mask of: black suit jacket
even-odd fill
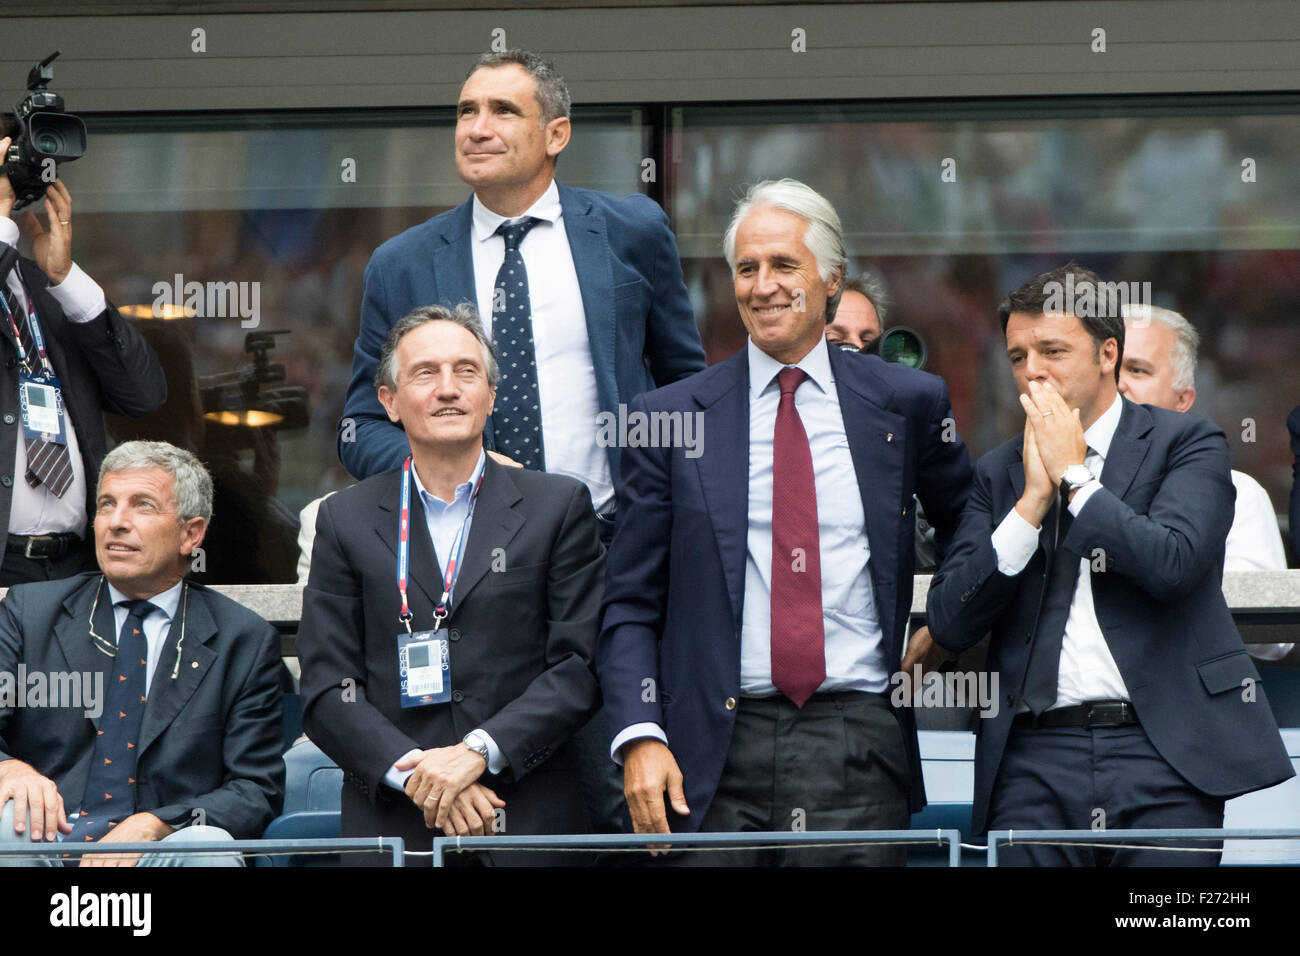
[[[19,257],[19,268],[25,289],[34,304],[52,364],[60,381],[65,409],[77,433],[87,484],[86,515],[92,515],[98,469],[107,451],[103,412],[108,411],[129,416],[140,416],[158,409],[166,399],[166,379],[154,351],[111,304],[103,313],[86,323],[68,321],[56,300],[48,293],[48,278],[31,259]],[[24,476],[13,474],[17,442],[22,434],[18,391],[19,373],[17,352],[11,331],[7,327],[0,336],[4,370],[0,371],[0,539],[9,529],[13,482],[26,480]],[[5,554],[0,546],[0,564]]]
[[[500,775],[485,774],[482,781],[506,801],[507,833],[572,832],[584,828],[575,751],[565,743],[592,716],[600,698],[592,668],[602,590],[603,552],[588,490],[575,479],[502,466],[488,458],[446,630],[450,638],[451,702],[406,710],[400,706],[396,637],[400,630],[396,562],[401,470],[377,475],[327,498],[320,509],[298,640],[305,728],[312,739],[344,770],[343,833],[348,836],[393,835],[428,846],[433,835],[409,797],[381,782],[388,768],[409,750],[451,746],[478,727],[490,734],[510,764]],[[412,490],[409,602],[415,630],[430,628],[443,581],[418,495]]]
[[[181,630],[179,606],[150,687],[142,727],[137,768],[136,811],[150,811],[175,828],[198,822],[228,830],[237,839],[257,839],[282,805],[285,772],[281,754],[280,640],[274,629],[250,610],[203,586],[190,582],[179,668],[176,662]],[[97,650],[89,633],[94,605],[96,634],[113,635],[114,623],[107,589],[98,572],[90,572],[62,580],[14,586],[0,604],[0,673],[17,674],[21,662],[29,675],[33,671],[101,674],[105,688],[113,673],[113,658]],[[18,707],[0,707],[0,759],[20,758],[56,783],[69,813],[76,809],[84,793],[100,717],[86,717],[82,707]]]
[[[1221,589],[1226,535],[1233,520],[1235,495],[1224,432],[1205,418],[1126,401],[1101,476],[1102,485],[1073,520],[1061,545],[1075,563],[1082,556],[1105,564],[1090,576],[1096,616],[1142,726],[1161,756],[1196,788],[1209,795],[1229,797],[1275,784],[1295,774],[1253,665],[1238,634]],[[954,651],[970,647],[992,629],[987,669],[1000,675],[1000,705],[995,715],[978,721],[973,817],[976,831],[984,830],[991,792],[1021,694],[1053,553],[1054,512],[1045,517],[1038,551],[1017,577],[1000,573],[990,536],[1023,492],[1022,435],[982,457],[955,542],[932,582],[928,597],[928,623],[935,641]]]

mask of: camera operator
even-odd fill
[[[155,353],[106,299],[103,290],[71,260],[72,204],[68,189],[57,179],[45,194],[48,223],[45,229],[31,212],[24,213],[24,228],[33,245],[34,260],[17,254],[20,230],[10,217],[16,198],[9,177],[0,171],[0,333],[3,368],[0,372],[0,519],[6,544],[0,557],[0,586],[65,577],[96,566],[87,518],[93,515],[93,482],[106,451],[103,411],[136,416],[155,410],[166,398],[166,382]],[[0,140],[0,155],[5,155],[11,142],[7,136]]]

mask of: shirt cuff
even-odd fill
[[[498,774],[508,766],[508,761],[490,734],[481,728],[477,728],[465,736],[464,741],[468,746],[470,737],[475,735],[482,739],[488,748],[487,770],[493,774]]]
[[[60,284],[49,286],[48,291],[61,306],[66,317],[72,322],[81,323],[89,322],[106,310],[107,304],[102,288],[74,262],[68,274]]]
[[[991,541],[997,556],[997,564],[999,572],[1010,577],[1018,575],[1027,565],[1038,547],[1040,530],[1029,524],[1013,507],[992,534]]]
[[[11,219],[7,217],[0,217],[0,242],[16,248],[18,243],[20,234],[17,224]]]
[[[612,743],[610,752],[612,760],[621,767],[624,762],[620,750],[623,745],[633,740],[647,738],[658,739],[666,745],[667,741],[666,733],[656,722],[643,722],[628,726],[615,737]]]
[[[1075,493],[1067,508],[1073,516],[1078,517],[1082,509],[1092,495],[1102,487],[1101,482],[1094,477],[1090,482],[1080,487]]]
[[[414,772],[414,768],[403,771],[396,770],[396,764],[414,755],[418,755],[423,752],[418,749],[412,749],[397,760],[385,773],[383,781],[391,787],[399,791],[404,791],[405,785],[408,779]]]

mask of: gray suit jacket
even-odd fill
[[[280,755],[282,694],[279,686],[280,644],[276,630],[250,610],[201,585],[189,583],[183,643],[177,668],[181,610],[177,613],[149,688],[140,741],[135,810],[152,812],[174,828],[198,822],[228,830],[237,839],[257,839],[282,806],[285,769]],[[97,649],[90,633],[92,608],[103,579],[97,571],[62,580],[14,586],[0,604],[0,675],[18,675],[20,662],[30,691],[32,673],[84,675],[108,684],[115,660]],[[30,693],[25,706],[8,706],[0,699],[0,760],[19,758],[55,782],[71,814],[83,797],[100,717],[85,715],[86,706],[33,707]],[[115,628],[106,585],[95,609],[95,633],[110,636]]]

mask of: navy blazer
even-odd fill
[[[581,291],[601,409],[617,415],[618,405],[659,384],[668,384],[705,368],[704,352],[686,288],[674,238],[662,208],[638,193],[620,199],[598,191],[558,186],[562,216]],[[388,240],[375,251],[365,271],[361,321],[354,351],[353,370],[338,436],[339,460],[359,480],[400,466],[410,451],[403,429],[390,421],[377,398],[374,380],[380,351],[393,325],[416,307],[438,304],[451,307],[463,302],[477,303],[472,254],[472,199]],[[616,447],[607,449],[614,483],[620,471]],[[484,431],[491,449],[491,420]]]
[[[1221,590],[1226,536],[1233,520],[1235,495],[1224,431],[1197,414],[1173,412],[1123,400],[1123,410],[1100,477],[1103,484],[1073,520],[1062,543],[1073,562],[1084,556],[1095,563],[1091,583],[1097,619],[1143,728],[1160,755],[1196,788],[1212,796],[1229,797],[1276,784],[1294,773],[1255,668],[1239,636]],[[1022,434],[982,457],[956,541],[932,582],[926,610],[933,639],[953,651],[968,648],[992,630],[987,669],[1000,675],[1001,705],[995,715],[978,721],[973,818],[975,830],[983,833],[993,785],[1022,691],[1043,592],[1051,570],[1053,514],[1044,519],[1039,549],[1019,576],[1000,574],[990,535],[1023,493]]]
[[[684,824],[668,813],[676,829],[697,830],[712,800],[729,749],[736,712],[725,704],[740,691],[740,640],[748,528],[749,369],[745,348],[730,358],[682,382],[646,394],[633,403],[635,411],[703,412],[702,453],[689,459],[684,448],[626,448],[623,454],[623,477],[618,489],[618,525],[607,561],[607,584],[597,665],[612,735],[637,722],[656,722],[663,728],[682,773],[690,816]],[[872,357],[830,349],[830,362],[861,497],[871,554],[870,573],[883,634],[886,662],[900,664],[913,591],[915,520],[912,496],[918,496],[936,532],[940,554],[955,531],[971,479],[970,455],[953,429],[948,394],[941,378]],[[912,768],[912,810],[925,806],[913,713],[895,708]]]
[[[238,603],[199,584],[189,582],[183,644],[180,640],[180,607],[165,641],[149,691],[139,742],[135,811],[148,811],[175,828],[198,822],[224,829],[238,839],[258,839],[282,806],[285,770],[280,753],[282,734],[279,636],[271,625]],[[114,659],[97,650],[89,633],[91,609],[96,608],[95,632],[110,635],[115,627],[108,593],[98,572],[89,572],[62,580],[18,585],[10,589],[0,606],[0,673],[16,674],[19,663],[33,671],[97,675],[105,687],[112,676]],[[56,783],[69,813],[75,812],[85,791],[100,716],[87,717],[81,707],[0,707],[0,760],[19,758]]]

